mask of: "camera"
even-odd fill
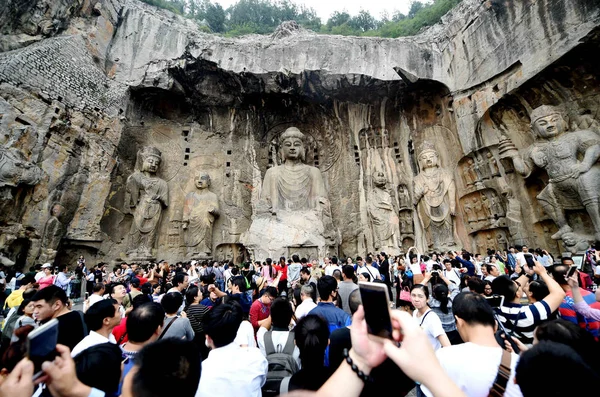
[[[437,264],[433,264],[432,267],[432,272],[435,271],[440,271],[442,270],[441,265]]]

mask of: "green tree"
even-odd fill
[[[412,1],[410,4],[410,8],[408,14],[408,18],[414,18],[417,13],[426,6],[422,2],[418,1]]]
[[[336,11],[333,13],[331,15],[327,22],[327,27],[330,29],[336,26],[340,26],[346,23],[351,20],[351,15],[344,10],[344,11],[340,12]]]
[[[225,24],[226,16],[225,11],[220,4],[213,4],[209,2],[206,9],[205,14],[205,19],[209,25],[212,31],[217,33],[221,33],[225,31]]]
[[[358,30],[364,32],[375,29],[376,27],[376,21],[374,17],[367,11],[361,10],[358,15],[352,18],[348,23],[353,29]]]

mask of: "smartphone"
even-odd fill
[[[34,380],[38,378],[42,375],[42,363],[46,361],[52,361],[57,355],[56,348],[58,336],[58,319],[53,319],[28,334],[26,347],[27,351],[27,357],[34,363]]]
[[[89,297],[89,292],[86,292],[85,295],[85,299],[88,299]]]
[[[526,261],[527,266],[528,266],[533,270],[535,266],[534,259],[533,255],[529,253],[524,253],[524,257]]]
[[[577,270],[577,265],[571,265],[566,276],[566,278],[569,278],[573,276]]]
[[[485,298],[488,303],[493,308],[499,308],[503,306],[504,300],[504,296],[502,295],[491,295],[493,296],[485,297]]]
[[[392,326],[390,314],[390,304],[387,287],[384,283],[360,282],[358,283],[365,314],[365,318],[369,334],[372,339],[392,339]]]

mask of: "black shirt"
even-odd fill
[[[72,311],[56,318],[58,321],[58,339],[57,343],[67,346],[72,350],[86,335],[83,330],[88,328],[84,326],[83,317],[80,311]]]

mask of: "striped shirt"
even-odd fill
[[[540,301],[533,304],[524,306],[520,304],[512,303],[506,303],[500,308],[495,309],[497,315],[504,328],[509,332],[514,329],[513,335],[525,344],[532,344],[533,340],[534,330],[540,323],[549,319],[552,313],[548,304],[544,301]]]
[[[195,305],[191,305],[187,307],[184,311],[185,311],[192,327],[192,328],[196,334],[200,333],[204,333],[202,322],[204,316],[210,309],[210,308],[201,304],[197,304]]]
[[[567,320],[579,325],[582,328],[588,330],[597,340],[600,335],[600,321],[595,320],[592,318],[587,318],[583,316],[575,311],[575,304],[572,296],[572,292],[569,290],[558,309],[560,314],[563,319]],[[580,288],[580,292],[585,302],[592,308],[600,309],[600,302],[596,302],[595,295],[589,291]]]

